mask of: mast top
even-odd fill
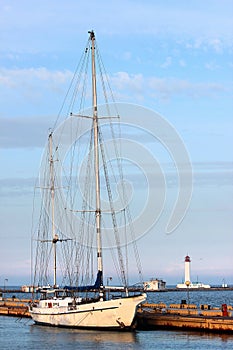
[[[90,34],[90,39],[92,39],[90,40],[95,39],[95,34],[93,30],[87,32]]]

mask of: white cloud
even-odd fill
[[[139,102],[143,100],[146,96],[153,96],[159,99],[169,99],[176,95],[180,95],[192,98],[199,98],[204,96],[215,97],[224,93],[228,93],[227,87],[222,84],[211,82],[193,82],[188,80],[169,77],[163,78],[152,76],[147,77],[142,74],[130,74],[127,72],[122,71],[109,76],[110,84],[113,88],[115,97],[119,97],[124,100],[135,99]],[[47,98],[48,93],[52,93],[52,100],[55,100],[55,95],[62,95],[64,98],[64,88],[67,83],[71,81],[72,73],[66,70],[62,71],[51,71],[45,68],[31,68],[27,69],[0,69],[0,92],[2,89],[2,96],[8,90],[25,97],[25,102],[31,103],[38,100]],[[213,63],[206,63],[206,69],[212,69],[216,68]],[[169,65],[170,60],[167,59],[167,65]]]
[[[179,64],[181,67],[185,67],[186,65],[186,64],[185,60],[181,59],[180,61],[179,59]]]
[[[146,95],[151,94],[149,95],[154,96],[160,99],[169,99],[175,95],[183,95],[187,97],[194,98],[199,98],[205,96],[214,98],[220,94],[228,92],[223,84],[204,82],[191,82],[191,81],[173,78],[161,78],[154,76],[149,77],[145,77],[141,74],[135,75],[131,75],[126,72],[120,72],[111,77],[111,82],[117,92],[117,93],[130,92],[135,94],[141,94],[142,99],[145,94],[145,86],[147,87],[146,91]]]
[[[127,51],[123,53],[123,59],[127,61],[131,59],[132,57],[132,53],[128,51]]]
[[[0,68],[0,93],[4,102],[2,105],[1,114],[16,113],[17,109],[15,104],[18,104],[18,112],[21,108],[21,113],[25,114],[25,113],[29,112],[29,105],[36,105],[40,104],[40,108],[42,108],[42,103],[45,104],[45,101],[49,98],[49,94],[54,97],[50,99],[50,103],[46,102],[47,106],[52,104],[55,99],[55,95],[64,97],[67,86],[74,74],[67,70],[60,70],[53,71],[43,67],[39,68],[34,68],[12,69]],[[11,101],[15,101],[13,105]]]
[[[186,49],[198,50],[202,50],[206,52],[210,50],[215,51],[213,52],[219,54],[223,53],[225,47],[229,47],[232,48],[232,42],[228,41],[228,35],[226,35],[226,38],[222,37],[223,38],[219,38],[214,36],[209,36],[205,34],[203,34],[203,35],[196,38],[189,39],[185,44]],[[232,30],[233,32],[233,27]]]
[[[134,74],[130,75],[126,72],[118,72],[110,78],[112,80],[111,81],[118,90],[122,90],[126,88],[127,88],[132,91],[142,92],[144,81],[143,75],[141,74]]]
[[[161,64],[160,68],[161,66],[161,68],[165,68],[169,67],[172,63],[172,59],[169,55],[168,58],[167,56],[163,64]]]
[[[51,83],[51,85],[62,84],[71,79],[73,74],[69,71],[52,71],[42,67],[41,68],[9,69],[0,69],[0,86],[8,88],[12,88],[20,86],[23,87],[25,83],[33,82],[35,84],[36,81],[42,81]]]
[[[209,69],[207,70],[212,70],[212,71],[217,69],[221,67],[220,66],[214,62],[212,60],[211,62],[207,62],[205,65],[205,68]]]
[[[224,92],[225,88],[221,84],[213,83],[199,82],[201,83],[194,83],[187,80],[178,79],[172,78],[162,78],[164,79],[153,77],[149,79],[150,85],[155,94],[162,96],[164,98],[170,98],[174,95],[183,95],[188,96],[192,98],[197,98],[205,96],[214,97],[220,93]]]
[[[211,39],[209,40],[209,44],[217,53],[221,53],[223,50],[223,43],[220,39],[216,38]]]

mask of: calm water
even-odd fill
[[[40,326],[34,325],[32,321],[27,319],[22,319],[0,316],[0,348],[5,350],[20,349],[42,349],[46,350],[63,349],[125,349],[209,349],[233,349],[233,335],[224,335],[198,332],[178,331],[137,331],[133,333],[110,332],[106,331],[102,332],[77,330]],[[206,291],[202,292],[190,292],[190,302],[200,304],[209,304],[213,306],[220,306],[222,303],[233,304],[233,291],[225,291],[217,292]],[[163,293],[155,293],[147,295],[150,302],[164,302],[168,304],[179,302],[183,299],[187,299],[187,292],[167,292]]]

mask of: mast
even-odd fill
[[[103,299],[103,292],[102,294],[103,286],[103,272],[102,253],[101,230],[101,220],[100,197],[100,187],[99,164],[99,136],[98,123],[97,102],[96,79],[95,55],[95,36],[94,31],[89,31],[90,36],[92,53],[92,87],[93,109],[93,119],[94,141],[94,156],[95,178],[96,202],[96,223],[97,245],[97,257],[98,275],[100,275],[100,298]]]
[[[54,256],[53,277],[53,284],[54,288],[56,287],[57,283],[57,275],[56,277],[57,272],[57,268],[56,249],[56,244],[58,240],[58,238],[55,232],[55,216],[54,199],[55,195],[54,180],[54,163],[52,151],[52,133],[50,133],[49,136],[49,155],[50,161],[49,159],[50,165],[50,184],[51,202],[51,206],[52,226],[52,240]]]

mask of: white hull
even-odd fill
[[[129,328],[132,326],[138,305],[146,300],[146,294],[141,295],[105,301],[101,301],[85,304],[77,304],[75,308],[67,306],[60,306],[46,307],[41,307],[40,304],[36,307],[31,307],[30,311],[32,319],[37,323],[47,325],[64,327],[91,328],[113,328],[118,329]]]

